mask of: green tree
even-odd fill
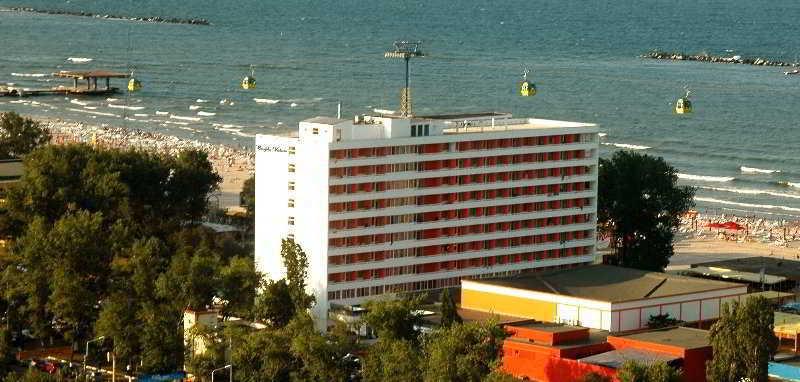
[[[243,184],[242,189],[240,193],[240,205],[245,207],[248,216],[254,216],[255,214],[256,193],[255,190],[255,175],[246,180]]]
[[[498,370],[493,371],[483,379],[483,382],[518,382],[521,380],[512,375]],[[597,381],[600,382],[611,382],[610,379],[607,381]]]
[[[252,332],[242,338],[232,350],[232,364],[237,365],[234,369],[234,380],[242,382],[256,382],[289,381],[294,370],[298,369],[298,361],[292,355],[290,351],[292,340],[289,332],[281,330],[265,329]]]
[[[629,151],[616,151],[610,159],[600,158],[598,186],[598,223],[608,229],[611,235],[612,245],[616,248],[619,265],[645,270],[662,271],[673,254],[673,238],[682,214],[693,206],[694,188],[686,186],[677,186],[677,170],[668,164],[664,159]]]
[[[0,113],[0,160],[21,157],[31,152],[36,148],[49,142],[51,137],[48,131],[42,128],[40,123],[29,118],[24,118],[13,112]]]
[[[380,337],[375,345],[369,348],[366,356],[363,361],[363,377],[365,382],[422,382],[422,372],[420,368],[422,363],[421,355],[412,342],[404,339],[394,339],[387,337]]]
[[[4,375],[10,371],[10,366],[13,359],[13,353],[12,338],[11,331],[3,327],[0,330],[0,375]]]
[[[590,372],[579,379],[575,382],[612,382],[612,378],[595,372]]]
[[[276,328],[281,328],[287,325],[295,315],[296,311],[290,292],[290,288],[285,279],[282,279],[277,281],[269,280],[264,283],[261,293],[257,296],[253,312],[254,320],[267,322],[272,326]]]
[[[300,245],[291,240],[283,239],[281,246],[281,255],[284,266],[286,270],[286,278],[292,300],[296,311],[305,311],[311,308],[315,301],[314,297],[306,292],[306,282],[308,275],[309,262],[306,254],[303,250]]]
[[[777,349],[778,342],[772,329],[774,321],[774,313],[766,299],[760,296],[748,298],[742,305],[737,300],[731,304],[723,304],[719,320],[712,326],[709,334],[711,344],[714,350],[713,358],[707,365],[706,369],[708,380],[712,382],[738,381],[744,378],[754,382],[764,382],[768,380],[768,363]]]
[[[415,328],[421,326],[422,320],[418,312],[423,307],[424,296],[420,295],[418,296],[405,296],[401,298],[393,299],[374,300],[368,301],[365,305],[367,312],[364,316],[363,321],[376,332],[379,338],[384,337],[388,339],[400,339],[407,340],[415,344],[418,342],[418,333]]]
[[[658,362],[648,365],[634,361],[626,361],[618,371],[617,374],[620,382],[681,382],[683,377],[680,369],[676,369],[663,362]]]
[[[461,318],[458,313],[456,305],[449,293],[449,289],[444,289],[441,294],[440,298],[441,304],[441,326],[449,326],[454,323],[461,323],[463,322]]]
[[[666,314],[655,315],[651,315],[646,326],[650,329],[656,329],[677,326],[684,322],[683,321],[671,318],[669,314],[665,313]]]
[[[300,314],[284,329],[289,332],[292,339],[290,349],[290,353],[297,359],[300,366],[292,374],[293,380],[300,381],[316,381],[320,382],[335,381],[345,381],[350,373],[343,360],[347,350],[336,342],[334,338],[328,335],[324,335],[315,330],[312,318],[307,314]]]
[[[479,323],[455,324],[448,327],[442,327],[425,338],[424,346],[423,375],[425,381],[472,381],[479,382],[490,374],[496,366],[496,362],[502,350],[502,344],[507,335],[504,329],[494,321]]]

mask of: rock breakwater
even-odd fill
[[[662,59],[680,61],[696,61],[716,63],[739,64],[762,66],[799,67],[800,63],[792,63],[775,60],[771,60],[760,58],[747,57],[737,56],[725,57],[713,56],[705,54],[695,55],[689,55],[682,53],[666,52],[658,51],[654,51],[640,56],[640,58],[655,59]]]
[[[156,23],[182,24],[201,25],[212,25],[207,19],[198,19],[172,18],[156,16],[142,17],[134,17],[121,15],[105,14],[99,14],[77,11],[72,11],[60,9],[42,9],[26,7],[15,7],[6,9],[10,11],[57,15],[75,16],[108,19],[125,20],[134,21]]]

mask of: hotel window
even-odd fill
[[[293,181],[289,181],[288,184],[288,190],[292,191],[295,190],[295,182]]]
[[[319,134],[319,129],[317,128],[313,128],[312,130],[312,134],[317,135]]]
[[[425,125],[424,126],[424,134],[425,136],[429,136],[429,125],[427,124]]]
[[[294,225],[294,217],[290,216],[288,218],[288,224],[290,225]]]
[[[415,137],[417,136],[416,131],[416,127],[417,126],[413,125],[411,127],[411,137]]]
[[[293,146],[289,146],[288,149],[288,154],[290,155],[294,155],[295,153],[295,147]]]
[[[295,207],[295,203],[294,199],[289,199],[288,202],[288,207]]]
[[[289,164],[288,167],[288,172],[293,173],[295,172],[295,165],[293,164]]]
[[[418,125],[417,128],[417,136],[423,136],[423,125]]]
[[[294,234],[288,234],[287,236],[287,240],[292,241],[290,242],[294,242],[295,236]]]

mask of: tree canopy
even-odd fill
[[[454,323],[462,323],[462,320],[457,311],[456,305],[454,301],[450,295],[448,289],[444,289],[441,294],[440,298],[441,304],[441,326],[449,326]]]
[[[610,159],[600,158],[598,196],[598,223],[610,233],[612,246],[616,248],[619,265],[645,270],[662,271],[673,254],[672,241],[681,216],[693,206],[694,188],[677,185],[677,170],[671,166],[661,157],[655,157],[630,151],[616,151]]]
[[[17,158],[29,153],[36,148],[49,142],[51,137],[48,131],[42,128],[40,123],[29,118],[24,118],[14,112],[0,113],[0,160],[6,159]]]
[[[242,189],[240,193],[240,204],[245,207],[246,211],[249,216],[254,216],[255,214],[256,193],[255,190],[255,175],[246,180],[243,184]]]
[[[768,378],[768,363],[777,349],[778,341],[772,329],[774,321],[774,313],[767,300],[763,297],[749,297],[742,305],[737,300],[730,304],[726,303],[722,305],[720,318],[710,329],[710,341],[714,351],[713,358],[706,366],[707,377],[710,382],[737,381],[745,379],[754,382],[766,382]]]
[[[649,365],[634,361],[627,361],[616,371],[620,382],[681,382],[683,378],[681,369],[677,369],[670,366],[663,362],[657,362]]]
[[[417,312],[421,309],[425,296],[420,295],[418,296],[403,296],[399,298],[393,299],[374,300],[368,301],[365,305],[367,312],[363,319],[367,326],[373,329],[379,338],[396,339],[400,339],[409,341],[415,345],[418,340],[418,333],[415,327],[419,327],[422,321],[420,316]]]

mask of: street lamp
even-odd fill
[[[230,369],[229,374],[229,382],[232,382],[232,365],[229,364],[221,368],[215,369],[212,371],[211,376],[211,382],[214,382],[214,374],[217,370],[218,371],[226,369]]]
[[[87,367],[87,360],[89,345],[89,343],[99,341],[105,340],[105,336],[101,336],[94,339],[90,340],[86,342],[86,348],[85,353],[83,359],[83,369],[84,379],[87,379],[86,369]]]

